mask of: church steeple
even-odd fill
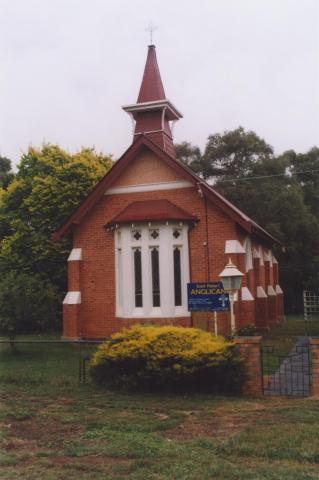
[[[123,106],[123,109],[131,115],[135,121],[134,140],[143,133],[170,155],[176,157],[170,125],[170,121],[175,121],[182,117],[181,113],[176,109],[170,101],[166,99],[165,93],[161,78],[156,56],[155,45],[149,45],[147,57],[142,81],[138,97],[136,104]]]
[[[142,81],[137,101],[137,103],[141,103],[146,102],[160,100],[165,100],[165,94],[164,90],[157,61],[155,46],[151,44],[148,48],[147,58],[146,62]]]

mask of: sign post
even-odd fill
[[[214,332],[217,337],[218,333],[218,328],[217,317],[217,313],[218,312],[214,311]]]
[[[211,311],[214,312],[214,332],[216,336],[218,334],[217,319],[217,312],[224,311],[229,311],[230,304],[229,295],[224,289],[222,282],[189,283],[187,284],[188,300],[188,311],[203,311],[207,312]]]
[[[229,297],[228,293],[224,290],[222,282],[207,282],[203,283],[187,283],[188,299],[188,311],[229,311]]]
[[[223,286],[222,282],[208,282],[202,283],[187,283],[188,312],[214,312],[214,334],[218,336],[217,316],[217,312],[228,312],[230,304],[229,297]]]

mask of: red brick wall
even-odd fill
[[[242,243],[246,235],[230,218],[219,209],[202,198],[195,187],[173,190],[105,195],[74,230],[73,237],[73,248],[82,248],[82,260],[78,262],[69,262],[69,290],[81,290],[82,303],[78,306],[64,305],[64,336],[105,337],[116,331],[139,321],[138,319],[123,319],[115,317],[115,274],[114,251],[114,233],[106,231],[104,225],[131,203],[138,200],[167,199],[199,218],[200,222],[189,231],[190,281],[217,281],[228,259],[224,252],[226,240],[237,239]],[[160,323],[173,323],[186,326],[191,325],[214,330],[213,313],[195,313],[190,317],[170,319],[153,319],[152,321]],[[258,309],[254,301],[241,301],[236,302],[235,310],[238,327],[250,323],[255,323],[255,316],[262,307],[261,302]],[[243,278],[243,286],[249,286],[251,293],[255,296],[256,284],[262,285],[266,289],[263,267],[258,267],[254,261],[255,268]],[[219,333],[229,332],[230,321],[228,313],[219,313],[218,318]],[[245,254],[229,255],[240,270],[245,273]],[[135,182],[133,172],[127,172],[125,179],[118,179],[118,185]],[[162,173],[161,178],[166,179],[167,173]],[[159,165],[155,162],[157,170]],[[259,322],[265,323],[266,319]]]
[[[81,262],[79,261],[69,261],[68,264],[68,291],[80,291],[80,278]]]
[[[115,317],[115,276],[114,253],[114,232],[107,232],[104,225],[129,204],[134,201],[152,199],[167,199],[199,218],[200,222],[189,231],[189,251],[192,281],[219,280],[218,275],[224,267],[225,263],[224,249],[226,240],[236,238],[236,227],[233,221],[212,205],[207,204],[208,229],[206,231],[206,217],[205,202],[200,196],[194,187],[173,190],[112,195],[104,196],[96,206],[74,231],[74,248],[82,248],[81,274],[79,284],[82,297],[82,302],[79,308],[78,330],[83,336],[104,337],[121,328],[137,321],[136,319],[120,319]],[[75,262],[69,262],[70,271],[69,276],[70,288],[78,284]],[[206,322],[210,314],[200,313],[196,315],[197,321]],[[191,319],[187,317],[173,320],[180,324],[191,324]],[[220,315],[220,328],[225,330],[225,315]],[[65,322],[65,330],[68,323],[68,313],[72,306],[66,309]],[[162,323],[171,322],[171,319],[158,319]],[[206,244],[208,239],[209,249]]]
[[[168,182],[181,180],[180,176],[172,169],[167,166],[163,169],[163,163],[160,159],[150,152],[146,152],[141,154],[135,159],[131,163],[114,183],[111,188],[126,186],[130,186],[138,184],[145,184],[157,182]]]
[[[256,326],[259,328],[263,329],[267,329],[269,325],[268,318],[268,298],[256,298],[255,301],[255,312]]]
[[[317,338],[310,338],[310,347],[309,345],[311,358],[312,368],[312,372],[311,370],[312,376],[311,395],[317,397],[318,399],[319,395],[319,339]]]
[[[63,305],[63,337],[71,339],[76,339],[82,336],[80,331],[78,317],[79,319],[79,309],[80,305]]]
[[[262,337],[237,337],[235,341],[238,347],[240,356],[244,364],[246,372],[246,378],[243,387],[242,392],[244,395],[255,396],[259,396],[263,394],[263,385],[262,362],[262,356],[261,343]]]

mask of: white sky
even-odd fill
[[[50,0],[0,0],[0,153],[16,162],[29,145],[39,146],[45,140],[72,151],[84,146],[94,146],[105,153],[113,153],[117,159],[131,143],[131,121],[120,105],[135,102],[141,81],[149,38],[145,29],[151,20],[159,27],[154,36],[161,73],[167,96],[185,116],[175,125],[175,142],[186,140],[203,148],[209,134],[242,126],[255,131],[275,148],[276,154],[291,148],[302,152],[319,143],[319,0]]]

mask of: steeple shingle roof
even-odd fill
[[[151,44],[148,48],[148,52],[142,82],[138,96],[137,103],[161,100],[165,100],[165,93],[161,78],[157,60],[155,46]]]

